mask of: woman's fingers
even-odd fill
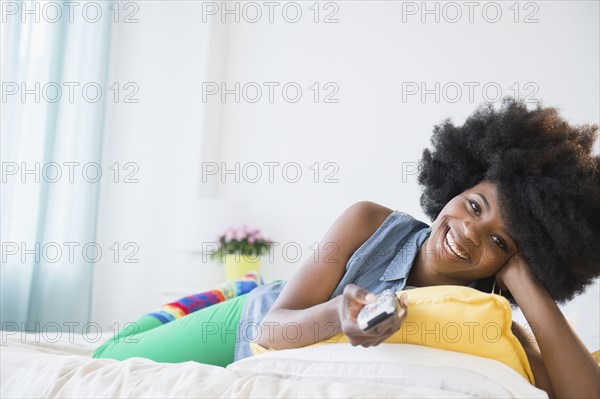
[[[344,288],[343,295],[348,301],[352,303],[356,303],[361,305],[365,305],[376,301],[377,297],[373,294],[369,292],[369,291],[358,286],[353,284],[349,284]]]
[[[376,342],[380,342],[386,339],[400,329],[401,321],[398,315],[393,315],[380,323],[372,329],[366,332],[362,331],[356,326],[350,326],[345,332],[351,342],[351,343],[365,346],[367,344],[371,345]]]
[[[399,304],[398,309],[396,313],[377,325],[377,327],[370,331],[372,335],[381,336],[390,335],[397,331],[400,327],[407,314],[407,302],[408,302],[406,294],[402,293],[399,298],[397,298]]]
[[[350,284],[344,288],[343,297],[343,302],[340,309],[341,313],[342,329],[345,334],[349,339],[351,344],[354,346],[360,345],[364,347],[376,346],[384,341],[400,329],[400,327],[407,314],[407,308],[408,301],[405,293],[403,293],[397,298],[399,306],[397,312],[381,322],[374,328],[366,332],[361,330],[356,321],[356,317],[360,311],[364,306],[377,300],[377,297],[368,291],[353,284]]]
[[[403,292],[398,299],[400,306],[397,313],[401,323],[406,317],[408,312],[408,299],[407,294]]]
[[[344,302],[344,306],[346,310],[346,313],[350,318],[355,319],[358,314],[363,307],[367,304],[375,302],[378,299],[375,295],[364,289],[353,284],[350,284],[345,287],[343,292]]]
[[[375,336],[377,337],[375,341],[368,341],[368,345],[364,347],[376,346],[382,343],[400,329],[403,322],[407,315],[408,309],[408,296],[403,292],[398,298],[399,308],[397,313],[380,324],[370,331],[370,336]]]

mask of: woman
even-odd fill
[[[521,103],[507,98],[498,111],[491,106],[479,108],[462,126],[455,126],[448,120],[434,128],[433,151],[425,150],[420,166],[419,183],[425,187],[420,201],[426,213],[434,221],[431,227],[403,213],[369,202],[358,202],[343,213],[325,235],[320,246],[326,250],[321,259],[309,259],[287,283],[280,282],[259,287],[248,294],[201,311],[139,335],[148,349],[163,336],[190,335],[190,328],[201,328],[218,313],[238,322],[236,344],[221,345],[237,360],[249,355],[248,342],[254,340],[263,347],[279,349],[300,347],[320,341],[343,331],[354,345],[371,346],[379,344],[399,329],[408,309],[404,300],[400,300],[401,312],[366,334],[356,324],[357,312],[377,294],[388,287],[397,290],[434,285],[466,285],[489,292],[495,282],[511,302],[521,308],[529,324],[533,326],[537,344],[528,341],[522,328],[513,322],[513,329],[525,348],[537,385],[552,397],[598,397],[600,393],[600,369],[583,344],[570,328],[555,302],[565,302],[584,290],[600,273],[600,223],[599,158],[590,155],[597,133],[597,126],[571,126],[559,116],[555,109],[538,107],[530,111]],[[119,349],[110,344],[97,357],[116,357]],[[301,329],[292,341],[285,333],[290,322]],[[155,358],[140,347],[127,355]],[[260,326],[251,334],[247,328],[260,322]],[[198,348],[198,360],[203,361],[202,348]],[[197,360],[187,352],[188,360]]]

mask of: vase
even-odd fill
[[[224,262],[226,278],[229,281],[238,280],[246,274],[253,271],[260,272],[261,261],[260,260],[260,256],[246,256],[239,254],[227,254],[225,257]]]

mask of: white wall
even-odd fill
[[[423,24],[419,15],[407,15],[408,2],[336,2],[338,23],[313,23],[312,2],[301,3],[302,17],[298,23],[285,22],[280,7],[275,9],[274,22],[269,24],[265,6],[261,21],[235,23],[231,14],[224,25],[219,16],[204,15],[208,23],[202,23],[202,5],[194,2],[142,3],[138,26],[117,25],[114,37],[112,80],[140,82],[140,104],[119,104],[111,106],[106,136],[105,160],[132,161],[140,163],[140,183],[129,187],[113,184],[103,187],[99,238],[111,241],[140,241],[139,265],[106,263],[96,265],[93,320],[107,324],[132,320],[162,303],[166,293],[210,286],[221,278],[219,266],[202,264],[198,256],[174,252],[164,241],[173,236],[172,200],[216,192],[222,198],[247,202],[256,225],[280,243],[298,242],[303,251],[300,261],[290,261],[295,252],[275,251],[275,259],[264,266],[265,279],[288,278],[304,259],[313,254],[310,248],[344,209],[358,200],[371,200],[427,220],[418,206],[419,191],[414,174],[403,175],[402,168],[412,167],[429,141],[433,125],[450,116],[459,123],[484,100],[481,88],[487,83],[497,84],[505,95],[514,94],[515,82],[522,95],[532,91],[524,85],[531,82],[538,91],[533,97],[560,109],[572,123],[599,123],[598,69],[599,65],[598,3],[592,2],[536,2],[539,9],[520,9],[518,24],[509,3],[501,3],[502,15],[498,23],[486,22],[479,7],[475,9],[473,24],[468,22],[468,10],[463,5],[461,22],[449,23],[452,9],[436,24],[430,14]],[[216,95],[201,103],[202,81],[236,83],[280,82],[273,104],[264,96],[258,103],[235,102],[230,94],[223,104]],[[199,185],[200,161],[226,162],[227,168],[248,163],[280,162],[271,184],[265,166],[259,183],[235,182],[230,174],[224,183],[213,179]],[[566,311],[578,315],[582,337],[591,349],[598,349],[598,285]],[[402,89],[405,82],[425,82],[428,88],[456,81],[463,89],[462,97],[455,103],[428,95],[423,103],[416,95],[403,102]],[[314,103],[309,86],[316,81],[322,86],[329,81],[339,86],[338,103]],[[289,103],[282,99],[280,87],[288,82],[297,82],[304,91],[299,103]],[[281,166],[294,162],[301,166],[302,177],[298,183],[288,183],[281,174]],[[337,183],[324,183],[327,162],[335,163]],[[465,82],[479,83],[473,99],[469,99]],[[533,11],[539,22],[526,24],[521,20]],[[319,182],[314,183],[314,172],[309,166],[320,163]],[[336,9],[320,4],[320,19]],[[203,148],[201,134],[208,138]],[[207,46],[212,33],[212,50]],[[486,16],[495,17],[492,9]]]
[[[116,162],[121,164],[122,179],[134,169],[124,169],[124,163],[132,162],[139,166],[139,171],[132,177],[139,179],[139,183],[112,182],[106,178],[101,188],[98,239],[104,249],[116,242],[120,243],[121,256],[132,253],[133,249],[123,247],[128,242],[132,242],[140,249],[133,257],[139,263],[124,263],[123,258],[116,262],[109,252],[95,265],[92,318],[106,330],[114,323],[122,324],[134,320],[166,301],[161,293],[172,290],[172,284],[189,279],[187,266],[188,256],[173,250],[173,234],[177,200],[181,198],[195,198],[197,193],[203,126],[206,122],[203,104],[197,94],[202,82],[207,78],[210,25],[196,23],[197,6],[188,2],[189,12],[182,12],[170,2],[141,3],[137,17],[139,24],[114,24],[109,82],[135,82],[140,90],[135,96],[139,103],[109,103],[103,154],[104,171]]]

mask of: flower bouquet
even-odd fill
[[[217,237],[218,249],[211,253],[211,258],[219,261],[225,264],[226,278],[231,281],[241,277],[247,273],[254,271],[259,272],[260,268],[260,256],[267,253],[273,244],[273,241],[269,238],[264,238],[259,229],[251,229],[247,225],[243,225],[240,229],[230,227]]]

